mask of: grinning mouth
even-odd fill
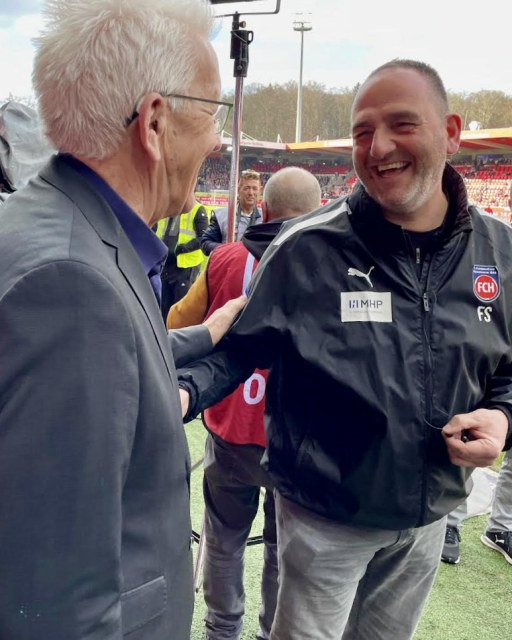
[[[381,164],[376,167],[377,171],[379,175],[395,173],[398,173],[402,171],[407,168],[411,164],[408,162],[392,162],[394,163]]]

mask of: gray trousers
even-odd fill
[[[255,445],[232,445],[209,434],[206,443],[203,484],[205,507],[205,520],[204,524],[205,550],[203,573],[203,588],[207,611],[205,618],[207,638],[213,640],[236,640],[242,631],[245,597],[243,582],[244,552],[253,521],[257,513],[261,487],[265,487],[264,510],[264,560],[261,589],[262,603],[259,618],[259,630],[256,637],[263,640],[269,639],[277,601],[278,577],[277,542],[274,499],[270,480],[260,464],[264,449]]]
[[[509,450],[505,455],[500,471],[495,491],[494,499],[491,513],[487,523],[486,530],[495,532],[506,531],[512,531],[512,450]]]
[[[457,508],[448,514],[447,519],[447,526],[454,527],[460,530],[464,521],[468,516],[468,511],[467,500],[466,500],[457,507]]]
[[[496,486],[490,517],[487,522],[486,530],[495,532],[506,531],[512,531],[512,449],[505,454]],[[464,520],[468,517],[467,500],[448,515],[447,525],[460,529]]]
[[[344,525],[321,517],[285,499],[277,493],[276,500],[279,558],[279,588],[277,609],[270,640],[377,640],[409,640],[414,632],[437,571],[443,546],[446,523],[445,518],[433,524],[417,529],[394,531]]]

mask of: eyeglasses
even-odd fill
[[[161,94],[164,97],[170,97],[179,99],[192,100],[210,104],[216,104],[217,108],[213,115],[215,127],[215,133],[220,134],[224,129],[233,105],[232,103],[208,99],[171,93]],[[131,116],[125,121],[125,127],[128,127],[139,115],[138,109],[140,108],[140,104],[136,108]]]

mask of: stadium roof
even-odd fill
[[[486,153],[493,152],[499,153],[508,152],[512,152],[512,128],[503,128],[501,129],[492,129],[473,131],[466,131],[462,132],[461,149],[467,149],[473,151],[478,151]]]
[[[481,154],[512,154],[512,128],[504,128],[502,129],[492,129],[462,132],[459,154],[466,153],[470,155]],[[343,139],[284,144],[251,140],[242,140],[242,147],[273,151],[288,151],[318,154],[323,156],[330,155],[350,155],[352,151],[352,137]],[[223,139],[224,146],[231,144],[231,139]]]
[[[477,153],[486,154],[495,154],[512,153],[512,128],[505,128],[503,129],[492,129],[462,132],[459,154],[466,152],[473,155]],[[294,143],[286,144],[289,151],[299,151],[322,154],[334,154],[338,155],[349,154],[352,152],[352,138],[346,138],[342,139],[313,142]]]

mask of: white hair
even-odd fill
[[[103,159],[110,157],[118,150],[126,134],[126,123],[142,97],[151,92],[186,94],[196,75],[198,66],[197,38],[207,41],[213,32],[214,20],[209,0],[44,0],[42,9],[47,23],[35,42],[37,49],[33,73],[34,88],[39,101],[39,111],[46,135],[57,150],[86,158]]]
[[[317,178],[307,170],[297,167],[287,167],[275,173],[266,184],[263,195],[263,200],[267,206],[270,220],[286,216],[307,214],[321,206],[321,189]]]

